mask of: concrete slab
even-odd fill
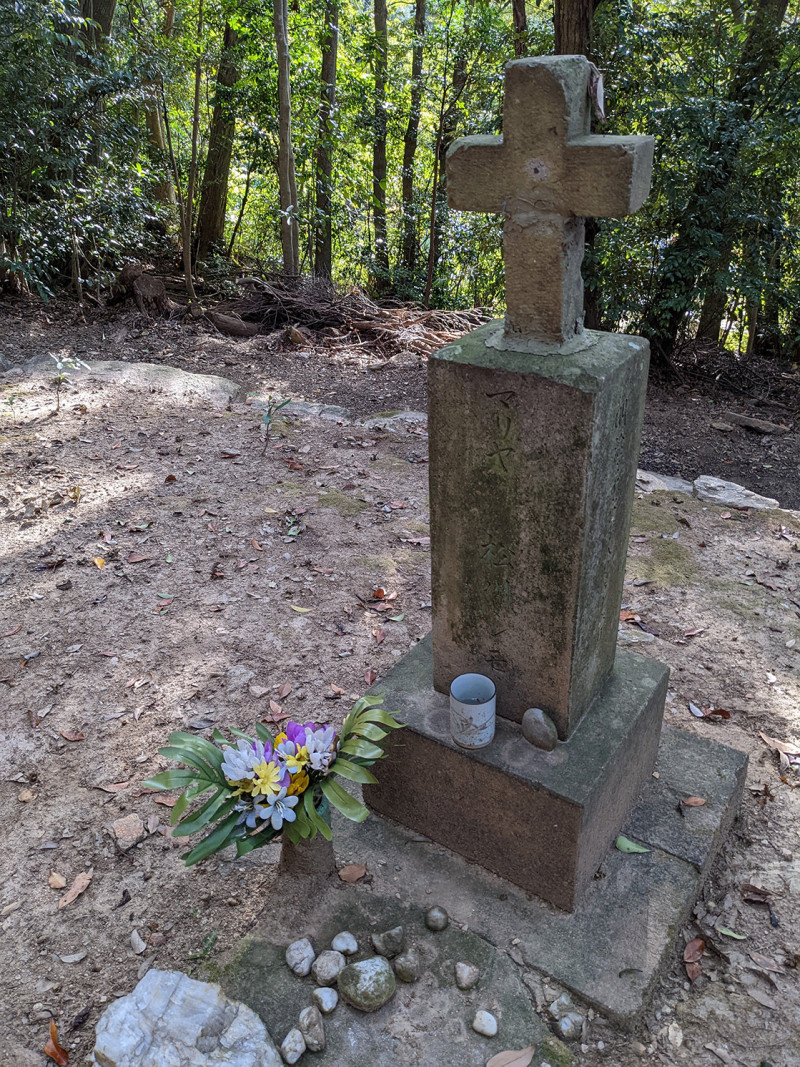
[[[413,831],[383,819],[371,819],[358,826],[334,820],[336,848],[376,872],[392,872],[375,878],[376,892],[393,887],[402,900],[441,903],[455,920],[478,932],[500,950],[508,951],[517,937],[525,966],[552,977],[619,1025],[634,1026],[654,988],[659,972],[670,956],[675,939],[701,889],[703,877],[719,851],[739,808],[747,765],[747,754],[664,726],[657,763],[658,779],[650,778],[623,832],[652,849],[650,853],[629,856],[612,849],[604,857],[583,899],[572,913],[560,912],[516,886]],[[684,818],[676,813],[673,801],[685,795],[703,796],[707,802],[701,824],[693,819],[695,809]]]
[[[449,698],[432,690],[433,655],[429,636],[405,656],[373,689],[408,727],[391,739],[377,785],[364,788],[364,801],[375,811],[421,832],[564,910],[572,910],[591,881],[603,857],[628,816],[655,763],[669,669],[654,661],[625,652],[618,653],[612,674],[570,738],[549,753],[533,747],[523,738],[520,725],[498,717],[494,741],[486,748],[464,751],[449,737]]]
[[[401,1065],[482,1067],[495,1052],[534,1044],[546,1060],[551,1049],[560,1053],[551,1063],[567,1063],[571,1057],[565,1048],[559,1050],[533,1007],[517,965],[480,936],[452,925],[437,934],[425,928],[423,907],[374,893],[369,886],[346,886],[338,882],[298,907],[288,904],[257,925],[226,968],[220,983],[228,995],[245,1003],[259,1014],[278,1044],[294,1025],[301,1010],[312,1003],[313,977],[299,978],[290,973],[283,956],[289,942],[307,935],[318,953],[328,948],[335,934],[347,929],[358,939],[359,951],[351,960],[371,957],[370,934],[403,925],[407,944],[416,947],[422,961],[422,976],[414,984],[399,983],[392,999],[376,1012],[365,1014],[340,1001],[333,1013],[325,1018],[326,1050],[314,1056],[314,1062],[333,1067],[397,1067]],[[475,964],[482,974],[476,987],[466,992],[456,988],[454,971],[456,961]],[[499,1022],[499,1034],[491,1040],[470,1029],[476,1010],[490,1010]]]

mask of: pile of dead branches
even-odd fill
[[[488,320],[490,316],[486,309],[459,311],[428,310],[409,305],[381,306],[357,289],[342,290],[321,279],[296,279],[277,276],[269,279],[249,277],[238,282],[244,291],[243,296],[216,306],[215,312],[256,326],[260,334],[287,327],[295,331],[324,331],[332,346],[351,345],[361,341],[389,343],[389,347],[429,353]]]

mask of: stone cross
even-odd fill
[[[637,211],[648,194],[652,170],[653,138],[590,135],[589,79],[592,66],[583,55],[517,59],[506,65],[503,136],[473,136],[459,139],[451,146],[447,158],[448,203],[455,209],[496,213],[504,215],[504,253],[507,314],[505,324],[505,341],[526,340],[559,347],[583,327],[583,287],[580,270],[584,248],[584,217],[617,217]]]

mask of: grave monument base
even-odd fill
[[[613,671],[568,742],[559,743],[551,753],[536,748],[523,738],[520,725],[498,717],[494,741],[477,751],[458,748],[449,734],[449,698],[432,690],[433,659],[430,635],[410,652],[372,689],[407,727],[394,736],[379,770],[379,784],[364,788],[364,800],[372,810],[428,836],[526,890],[569,912],[575,907],[630,812],[655,763],[669,669],[658,663],[632,653],[618,652]]]

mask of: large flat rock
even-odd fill
[[[88,370],[80,366],[75,370],[69,370],[69,380],[78,380],[88,377],[130,388],[176,396],[198,396],[208,400],[217,406],[222,406],[239,394],[240,388],[237,384],[221,376],[193,373],[162,364],[143,363],[118,360],[88,360]],[[27,360],[23,367],[27,373],[34,374],[54,372],[54,362],[46,354]]]

